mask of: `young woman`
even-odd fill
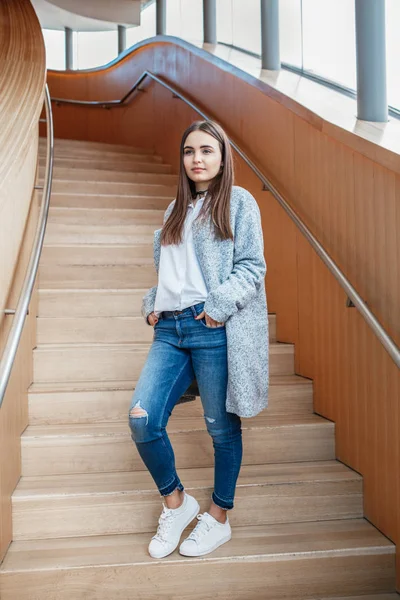
[[[159,283],[144,296],[142,312],[147,323],[154,327],[154,339],[134,393],[129,413],[132,438],[164,501],[157,532],[150,542],[149,553],[154,558],[166,557],[178,546],[182,532],[197,515],[198,522],[194,530],[180,546],[180,553],[187,556],[197,556],[209,553],[232,538],[227,511],[233,508],[235,488],[242,460],[241,417],[252,417],[268,405],[268,318],[264,280],[266,269],[259,207],[251,194],[242,188],[233,186],[233,163],[229,139],[216,122],[194,122],[183,134],[180,153],[180,172],[177,197],[166,210],[163,227],[155,232],[154,257]],[[195,377],[198,384],[207,430],[213,441],[215,461],[214,488],[208,512],[199,515],[199,505],[194,497],[186,493],[175,469],[174,453],[166,431],[168,420],[175,405]]]

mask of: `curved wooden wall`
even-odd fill
[[[400,156],[329,124],[258,80],[183,42],[163,38],[136,46],[131,53],[104,69],[77,73],[49,72],[51,96],[89,100],[116,99],[122,97],[145,68],[158,74],[179,88],[218,120],[270,178],[305,221],[396,341],[400,344],[400,294],[399,277],[400,255]],[[266,258],[268,263],[267,288],[270,312],[277,312],[278,340],[296,343],[296,372],[314,380],[316,412],[336,422],[337,457],[364,476],[366,517],[400,547],[400,383],[398,370],[355,309],[347,308],[345,294],[277,203],[262,187],[250,170],[237,160],[237,183],[249,189],[258,200],[263,216]],[[145,89],[129,106],[110,110],[65,106],[54,107],[56,136],[152,147],[177,168],[180,136],[185,127],[198,116],[156,83],[146,83]]]
[[[38,120],[42,108],[45,80],[45,52],[40,26],[29,0],[1,0],[0,5],[0,80],[1,100],[0,123],[0,357],[3,350],[12,317],[4,315],[4,308],[15,308],[22,284],[37,223],[37,201],[32,202],[32,194],[36,173],[36,164],[38,148]],[[34,345],[35,317],[35,299],[33,299],[6,396],[0,411],[0,562],[3,557],[12,538],[10,497],[20,476],[20,436],[27,424],[27,389],[31,382],[32,349]]]

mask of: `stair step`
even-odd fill
[[[41,257],[41,267],[50,267],[57,268],[60,266],[93,266],[136,265],[150,265],[154,270],[154,266],[152,236],[148,238],[147,243],[139,243],[130,245],[86,244],[52,245],[48,245],[44,246]]]
[[[160,512],[160,498],[151,477],[147,471],[132,473],[110,473],[37,477],[22,477],[13,496],[13,540],[21,540],[100,535],[152,532]],[[231,513],[230,521],[233,526],[262,525],[278,523],[358,518],[363,517],[362,477],[336,461],[322,462],[244,466],[239,477],[236,492],[236,509]],[[180,470],[180,477],[188,493],[193,494],[201,505],[201,511],[207,510],[214,480],[214,468]]]
[[[0,586],[3,600],[54,600],[81,600],[85,599],[108,600],[126,600],[134,595],[143,600],[179,598],[183,600],[215,598],[222,600],[299,600],[356,594],[361,589],[366,593],[387,593],[395,591],[395,546],[363,519],[322,522],[234,527],[232,540],[218,548],[212,555],[198,558],[183,557],[176,551],[167,558],[160,560],[151,559],[147,552],[149,533],[13,542],[0,570]]]
[[[112,423],[90,423],[86,424],[29,426],[22,435],[21,441],[22,463],[22,474],[26,476],[35,476],[80,473],[91,473],[144,470],[143,464],[130,436],[127,417],[124,422]],[[242,424],[244,444],[243,465],[294,462],[307,462],[315,460],[333,460],[335,456],[334,433],[334,424],[316,415],[284,416],[269,415],[267,410],[253,419],[243,419]],[[214,454],[211,440],[206,430],[203,417],[186,416],[183,409],[186,405],[180,405],[175,409],[168,426],[168,430],[179,468],[211,467],[214,463]]]
[[[93,226],[97,225],[116,226],[122,226],[127,225],[139,227],[153,227],[152,234],[155,228],[162,227],[163,221],[164,210],[156,209],[143,209],[93,208],[89,209],[85,208],[77,208],[51,207],[49,211],[48,222],[46,232],[46,236],[49,228],[55,224]]]
[[[80,317],[46,318],[38,317],[37,322],[37,345],[49,344],[90,343],[106,343],[110,344],[127,343],[151,343],[154,331],[145,321],[142,316],[135,317]],[[275,328],[276,322],[275,315],[269,315],[270,342],[275,342]]]
[[[141,172],[137,167],[133,168],[129,171],[122,171],[98,169],[78,169],[67,167],[63,167],[55,166],[53,174],[53,182],[68,180],[72,183],[79,182],[88,182],[92,181],[109,183],[110,182],[143,183],[170,185],[177,185],[177,175],[170,173],[164,173],[148,168]],[[45,167],[39,168],[39,178],[43,180],[45,175]]]
[[[95,382],[73,382],[61,384],[50,383],[44,384],[33,384],[29,391],[29,423],[33,425],[46,424],[93,423],[126,421],[131,398],[137,381],[101,382]],[[270,380],[268,414],[273,415],[311,415],[313,408],[313,389],[311,381],[294,375],[288,376],[271,376]],[[202,416],[202,403],[198,400],[185,405],[185,415]]]
[[[56,146],[54,150],[54,155],[55,159],[64,158],[71,158],[96,159],[109,160],[114,162],[119,161],[140,162],[144,160],[159,164],[163,163],[162,157],[152,154],[146,154],[141,152],[137,149],[133,152],[125,152],[121,150],[102,150],[96,149],[64,147]],[[46,155],[46,151],[44,147],[39,147],[39,158],[44,159]]]
[[[36,348],[33,353],[34,369],[33,383],[55,381],[114,381],[138,379],[148,354],[150,344],[133,343],[133,344],[47,344]],[[285,375],[294,373],[294,345],[270,343],[270,375]]]
[[[160,210],[109,209],[65,208],[55,207],[49,210],[49,217],[46,231],[45,246],[52,245],[64,246],[71,244],[109,244],[132,245],[140,243],[147,243],[152,249],[155,230],[162,227],[164,211]]]
[[[148,289],[111,289],[107,290],[101,289],[82,290],[72,289],[59,290],[47,289],[39,289],[39,311],[38,313],[40,317],[57,317],[61,315],[67,315],[71,317],[133,317],[141,315],[141,310],[142,298]]]
[[[73,193],[68,192],[62,193],[57,193],[52,190],[51,199],[51,207],[71,207],[91,209],[96,208],[142,209],[148,209],[165,210],[174,197],[172,194],[162,195],[147,195],[142,190],[142,195],[138,193],[130,195],[95,193]]]
[[[152,156],[141,155],[132,158],[129,154],[125,157],[120,157],[116,159],[111,158],[104,160],[101,156],[97,158],[71,157],[59,157],[54,159],[54,172],[59,178],[58,169],[66,169],[66,168],[79,170],[96,169],[107,171],[136,172],[172,173],[172,167],[154,160]],[[42,169],[41,176],[44,174],[45,161],[45,157],[41,157],[39,163]]]
[[[135,154],[143,156],[155,156],[154,150],[137,147],[121,144],[113,144],[104,142],[59,138],[55,138],[54,142],[55,150],[60,150],[69,149],[77,152],[81,150],[85,150],[91,152],[96,152],[100,154],[109,152],[113,153],[118,152],[126,155]],[[46,138],[40,136],[39,141],[39,149],[42,150],[46,148]]]
[[[58,193],[78,194],[89,193],[128,195],[167,196],[172,201],[176,194],[176,185],[170,184],[157,183],[157,179],[164,176],[149,174],[142,174],[140,178],[150,180],[145,182],[128,183],[122,182],[84,181],[71,181],[67,179],[63,180],[57,179],[53,180],[52,191]]]
[[[106,290],[111,289],[132,289],[135,285],[138,289],[149,288],[157,284],[157,277],[155,268],[150,265],[149,259],[143,258],[141,264],[129,265],[61,265],[42,265],[39,269],[39,285],[44,288],[59,289],[67,289],[76,288],[81,290],[102,288]]]

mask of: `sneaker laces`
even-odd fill
[[[170,530],[172,523],[174,519],[172,509],[168,509],[164,504],[163,506],[163,510],[159,518],[157,531],[155,535],[154,535],[152,539],[156,539],[163,543],[168,543],[168,534]]]
[[[190,534],[187,539],[193,540],[197,543],[201,537],[202,537],[210,531],[217,523],[215,519],[207,513],[197,515],[198,522],[195,528]]]

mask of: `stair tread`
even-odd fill
[[[265,561],[294,560],[299,557],[325,557],[341,555],[346,556],[370,555],[372,553],[390,555],[395,554],[395,546],[364,519],[348,519],[350,520],[327,521],[259,526],[234,527],[232,540],[219,548],[210,555],[190,560],[192,562],[203,561],[218,562],[261,559]],[[150,557],[147,552],[149,533],[130,534],[13,542],[0,569],[3,574],[17,571],[56,570],[108,565],[155,564],[162,562]],[[167,563],[188,561],[188,557],[183,557],[176,551],[162,560],[163,564]]]
[[[115,144],[104,142],[71,139],[67,138],[55,138],[54,141],[55,148],[63,148],[67,147],[82,148],[87,148],[110,151],[119,151],[119,150],[146,155],[153,155],[155,150],[145,149],[125,144]],[[47,141],[46,137],[39,137],[39,145],[46,145]]]
[[[29,394],[42,393],[67,392],[99,391],[97,390],[106,391],[133,389],[137,382],[136,380],[116,381],[97,381],[59,382],[52,382],[32,383],[29,389]],[[302,385],[311,386],[313,381],[297,375],[289,374],[287,375],[271,375],[270,380],[270,386],[293,386]]]
[[[97,495],[142,494],[148,492],[154,493],[154,483],[147,471],[124,472],[53,475],[36,477],[32,476],[25,476],[21,478],[13,495],[13,502],[23,501],[40,497],[56,497]],[[287,484],[305,484],[309,482],[336,482],[353,480],[362,482],[362,477],[338,461],[333,460],[298,463],[243,465],[240,473],[237,487],[254,486],[267,486]],[[211,466],[201,468],[184,468],[180,469],[187,490],[212,486],[214,470]]]
[[[130,437],[128,423],[122,422],[42,425],[29,425],[22,435],[22,442],[28,442],[37,439],[70,438],[74,440],[78,437],[82,438],[105,437]],[[307,427],[324,426],[330,430],[334,427],[334,423],[315,414],[305,415],[269,415],[267,410],[253,418],[243,419],[242,424],[243,429],[275,428],[282,427]],[[205,429],[204,421],[202,417],[179,416],[173,413],[168,427],[169,433]]]

